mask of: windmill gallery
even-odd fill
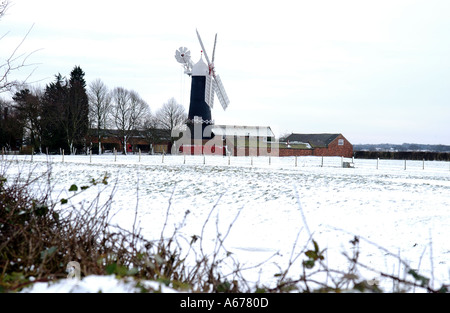
[[[211,58],[209,58],[198,31],[196,30],[197,36],[202,50],[202,54],[198,62],[194,63],[191,58],[191,51],[185,47],[180,47],[175,53],[175,58],[184,67],[184,73],[191,77],[190,104],[188,114],[188,119],[184,128],[175,130],[172,134],[172,138],[178,138],[171,148],[172,153],[195,154],[208,154],[246,156],[299,156],[308,155],[353,157],[353,145],[341,134],[293,134],[288,137],[294,139],[283,142],[275,142],[275,136],[269,126],[249,126],[215,125],[212,118],[211,109],[213,109],[215,95],[225,111],[230,102],[220,77],[217,73],[214,62],[217,39],[216,33]],[[204,55],[207,63],[202,60]]]

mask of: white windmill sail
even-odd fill
[[[214,82],[215,88],[214,87],[215,92],[218,97],[219,101],[225,111],[230,102],[226,93],[219,75],[216,75],[215,78]]]
[[[207,75],[206,77],[205,92],[205,102],[211,107],[209,108],[213,108],[214,102],[214,97],[215,87],[214,83],[216,82],[212,79],[211,75]]]
[[[207,77],[205,92],[205,102],[213,109],[214,98],[214,94],[216,94],[224,110],[227,108],[230,102],[226,93],[222,82],[219,76],[220,75],[216,75],[214,63],[216,43],[217,43],[217,33],[215,36],[212,59],[211,62],[206,52],[198,30],[196,30],[197,36],[204,53],[206,61],[207,61],[209,69],[209,74]]]

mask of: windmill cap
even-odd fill
[[[209,69],[207,64],[203,61],[202,56],[199,61],[193,66],[192,71],[192,76],[205,76],[209,74]]]

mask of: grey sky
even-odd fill
[[[212,114],[216,124],[254,125],[271,126],[277,136],[284,133],[341,132],[353,143],[399,143],[408,142],[438,144],[450,144],[450,1],[443,0],[373,1],[284,1],[147,1],[88,1],[14,0],[8,14],[0,23],[0,36],[10,31],[1,41],[0,57],[5,58],[19,42],[34,22],[34,28],[20,51],[28,52],[40,49],[28,61],[40,64],[31,78],[43,87],[58,73],[68,76],[75,64],[82,66],[88,82],[100,77],[110,89],[119,86],[136,90],[149,104],[153,112],[173,96],[188,109],[190,81],[174,58],[175,50],[181,46],[189,47],[195,63],[200,57],[200,47],[194,29],[199,30],[208,53],[212,53],[214,34],[218,33],[215,63],[231,102],[225,113],[217,100]]]

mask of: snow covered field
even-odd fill
[[[245,272],[249,281],[270,282],[276,274],[286,267],[292,252],[300,252],[308,244],[311,249],[310,233],[321,249],[327,248],[326,258],[330,268],[345,269],[348,264],[342,255],[344,251],[351,254],[350,240],[356,235],[361,237],[360,262],[393,275],[406,275],[400,262],[388,252],[399,256],[423,275],[432,279],[431,283],[435,288],[450,280],[450,162],[406,161],[392,160],[380,160],[377,167],[377,160],[355,160],[355,168],[341,168],[341,158],[327,157],[287,157],[283,158],[249,157],[132,155],[72,156],[45,156],[6,156],[2,166],[8,165],[8,175],[15,176],[17,171],[32,168],[36,174],[51,168],[55,200],[72,195],[68,190],[71,184],[87,185],[91,179],[98,179],[107,173],[110,177],[106,193],[115,187],[113,210],[115,214],[113,221],[123,227],[132,229],[136,207],[139,226],[147,239],[159,239],[167,217],[167,225],[163,233],[170,237],[175,227],[179,227],[178,234],[188,240],[194,235],[201,236],[204,251],[214,248],[218,234],[225,237],[231,224],[233,225],[223,244],[243,266],[252,268]],[[74,198],[71,202],[90,201],[97,193],[96,188],[90,188],[78,198]],[[378,278],[375,274],[363,273],[367,279]],[[189,211],[184,224],[180,226],[187,211]],[[299,234],[298,241],[294,249],[294,243]]]

